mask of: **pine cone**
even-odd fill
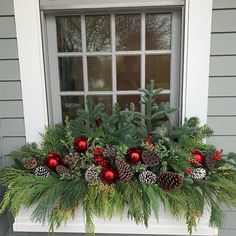
[[[49,175],[49,171],[46,167],[42,166],[38,166],[35,170],[35,175],[38,176],[45,178],[47,178]]]
[[[68,168],[62,165],[58,165],[57,167],[56,165],[56,172],[60,175],[67,173],[71,172],[70,171]]]
[[[150,171],[146,170],[148,171],[144,171],[139,174],[139,181],[147,184],[155,184],[157,180],[157,176],[151,171]]]
[[[159,165],[159,161],[158,154],[150,150],[146,150],[142,152],[142,159],[145,164],[149,167],[154,167]]]
[[[125,182],[129,181],[133,177],[133,173],[130,168],[128,164],[125,161],[121,160],[116,160],[115,162],[117,169],[119,177],[121,180],[121,181]]]
[[[89,168],[85,173],[85,180],[90,183],[95,181],[99,179],[99,173],[95,170],[91,168]]]
[[[103,152],[103,157],[107,159],[114,159],[116,157],[117,151],[115,147],[107,147]]]
[[[169,172],[164,172],[163,174],[162,172],[158,180],[158,183],[161,188],[165,190],[172,190],[182,185],[183,181],[183,177],[177,173]]]
[[[35,169],[37,166],[37,162],[35,158],[31,158],[31,159],[25,161],[24,163],[24,167],[29,170]]]
[[[202,180],[206,175],[206,170],[202,168],[195,168],[197,169],[193,169],[191,176],[191,178],[195,179],[196,180]]]
[[[215,164],[215,160],[213,156],[206,156],[205,161],[205,165],[210,171],[214,169]]]
[[[70,166],[73,165],[79,164],[81,157],[79,152],[73,151],[69,153],[63,158],[63,164]]]

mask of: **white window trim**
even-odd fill
[[[39,5],[39,0],[14,0],[17,38],[18,42],[18,50],[22,91],[24,114],[26,137],[27,142],[40,141],[40,137],[39,133],[44,131],[45,125],[48,125],[48,115],[45,82],[45,72],[44,68],[42,38]],[[211,17],[212,13],[212,0],[186,0],[185,7],[185,15],[184,36],[183,40],[184,44],[183,63],[183,89],[182,94],[183,98],[182,111],[182,117],[198,116],[202,123],[207,123],[207,117],[208,89],[209,72],[210,50]],[[130,227],[130,222],[127,228],[133,230],[129,233],[137,234],[141,233],[148,234],[159,232],[161,234],[178,234],[186,235],[185,224],[181,224],[177,223],[178,228],[173,226],[173,231],[171,231],[170,222],[170,216],[160,227],[155,223],[154,229],[144,231],[139,227]],[[16,220],[13,228],[18,231],[47,231],[47,228],[43,228],[41,225],[30,222],[30,214],[22,210]],[[217,230],[208,227],[205,220],[203,224],[199,225],[198,230],[194,235],[217,235]],[[109,226],[105,227],[103,222],[100,228],[102,233],[106,229],[120,233],[120,224],[113,224],[109,222]],[[81,228],[76,221],[71,226],[71,230]],[[63,232],[69,231],[69,226]],[[107,7],[112,7],[108,3]],[[92,9],[96,6],[91,5]],[[155,0],[155,4],[159,1]],[[159,2],[163,4],[163,0]]]

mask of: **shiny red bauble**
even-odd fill
[[[137,164],[141,161],[142,153],[140,149],[136,147],[129,149],[127,153],[128,159],[129,162],[133,164]]]
[[[85,137],[79,137],[75,139],[74,144],[74,149],[79,152],[85,152],[87,150],[88,144],[88,139]]]
[[[44,163],[46,167],[47,166],[50,169],[54,169],[58,164],[59,166],[60,158],[60,154],[57,152],[55,152],[50,154],[44,159]]]
[[[116,170],[111,168],[105,168],[102,170],[101,177],[102,181],[109,184],[113,183],[116,179],[117,181],[118,175],[118,174]]]
[[[195,163],[193,162],[197,163],[196,162],[200,164],[204,164],[205,158],[202,152],[198,150],[194,150],[193,152],[192,150],[193,161],[191,162]]]

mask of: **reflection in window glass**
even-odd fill
[[[140,50],[141,29],[141,15],[139,14],[133,15],[135,14],[130,14],[128,15],[116,15],[115,19],[116,23],[116,50],[119,51],[136,50]]]
[[[170,49],[171,39],[171,14],[146,14],[146,50],[161,50]]]
[[[86,33],[87,51],[110,51],[111,49],[110,24],[110,15],[103,16],[99,15],[95,16],[86,16],[85,21],[86,19]]]
[[[146,56],[146,84],[147,84],[151,81],[149,80],[154,80],[155,84],[155,86],[159,88],[170,89],[170,55],[150,55]]]
[[[92,95],[91,97],[93,98],[94,104],[102,103],[104,104],[106,108],[105,109],[106,112],[110,114],[112,113],[112,96],[108,95]]]
[[[80,17],[78,16],[62,16],[64,17],[59,16],[61,17],[56,17],[57,35],[57,41],[58,51],[61,52],[80,52],[82,47],[81,46],[81,24]]]
[[[118,95],[117,97],[117,101],[121,107],[122,109],[129,108],[130,104],[130,103],[134,103],[135,107],[135,110],[140,112],[141,108],[140,99],[140,95]]]
[[[111,57],[109,56],[90,56],[87,58],[88,70],[88,87],[89,91],[111,91],[112,88],[111,83],[112,85],[111,78],[112,74],[111,69]]]
[[[60,90],[63,91],[82,91],[84,90],[83,79],[83,73],[82,58],[80,57],[63,57],[59,58],[59,64],[60,84]]]

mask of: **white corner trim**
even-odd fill
[[[201,124],[207,124],[208,91],[209,74],[210,52],[211,29],[212,7],[212,0],[186,0],[185,14],[184,43],[184,57],[183,84],[183,98],[182,115],[183,119],[186,117],[196,116],[200,118]]]
[[[14,4],[18,49],[19,61],[23,103],[24,115],[26,138],[26,142],[40,141],[40,137],[39,132],[43,131],[46,124],[48,124],[47,109],[45,85],[45,80],[43,59],[42,40],[40,19],[39,0],[14,0]]]

